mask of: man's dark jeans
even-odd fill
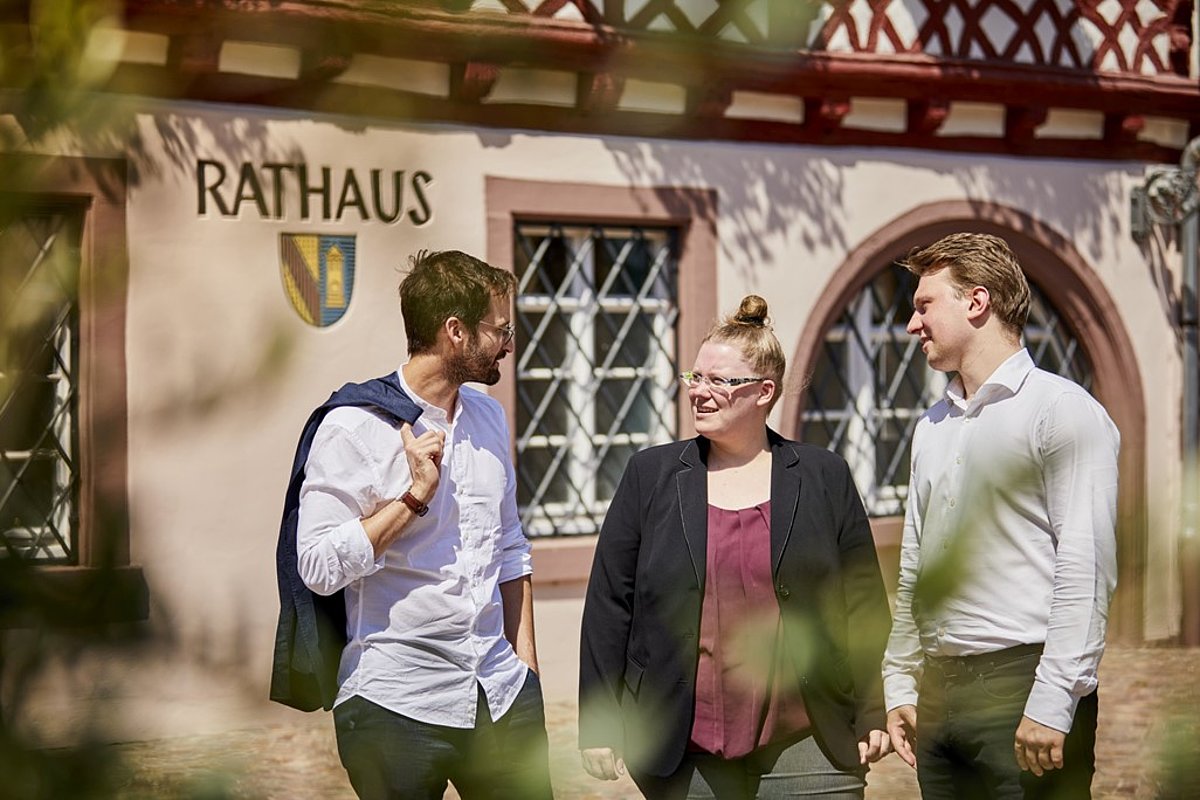
[[[1040,778],[1019,769],[1014,752],[1015,731],[1022,717],[1040,655],[1040,647],[1026,646],[985,655],[951,659],[927,659],[919,695],[916,740],[918,778],[923,800],[1085,800],[1090,797],[1098,707],[1096,692],[1080,700],[1064,750],[1064,768],[1044,773]]]
[[[514,703],[500,719],[493,723],[481,688],[475,729],[460,729],[419,722],[387,710],[356,695],[333,709],[339,754],[355,791],[362,800],[440,800],[450,781],[464,800],[488,799],[501,800],[552,798],[548,764],[548,744],[541,687],[538,677],[531,670]]]

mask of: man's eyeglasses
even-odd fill
[[[516,331],[514,324],[510,323],[504,326],[499,326],[480,320],[479,325],[484,325],[497,331],[501,334],[502,340],[502,345],[506,345],[514,338]]]
[[[725,378],[716,376],[707,376],[691,371],[687,371],[678,375],[681,381],[690,388],[696,388],[704,384],[713,387],[725,389],[732,388],[746,384],[767,380],[766,378],[756,377]]]

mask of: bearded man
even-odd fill
[[[533,630],[530,547],[519,522],[509,428],[499,402],[464,383],[496,384],[501,360],[514,350],[511,308],[517,285],[513,275],[458,251],[417,253],[399,288],[409,359],[395,374],[347,389],[372,385],[392,401],[333,405],[318,422],[304,465],[295,538],[297,568],[305,587],[320,596],[344,592],[346,627],[332,704],[340,758],[360,798],[441,798],[449,781],[463,798],[551,798],[544,713]]]

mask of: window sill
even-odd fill
[[[84,627],[113,623],[143,621],[148,618],[149,606],[148,588],[140,565],[107,568],[68,566],[41,566],[4,561],[0,565],[0,628]]]

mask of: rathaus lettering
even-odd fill
[[[355,214],[360,221],[376,220],[393,224],[404,217],[418,227],[430,221],[431,211],[427,190],[433,177],[425,171],[415,171],[406,177],[406,171],[371,169],[366,179],[360,178],[353,169],[335,170],[327,166],[311,169],[306,163],[244,163],[234,172],[220,162],[200,159],[196,166],[197,213],[202,216],[216,213],[224,217],[240,217],[244,208],[264,219],[282,220],[297,212],[300,220],[334,221]]]

